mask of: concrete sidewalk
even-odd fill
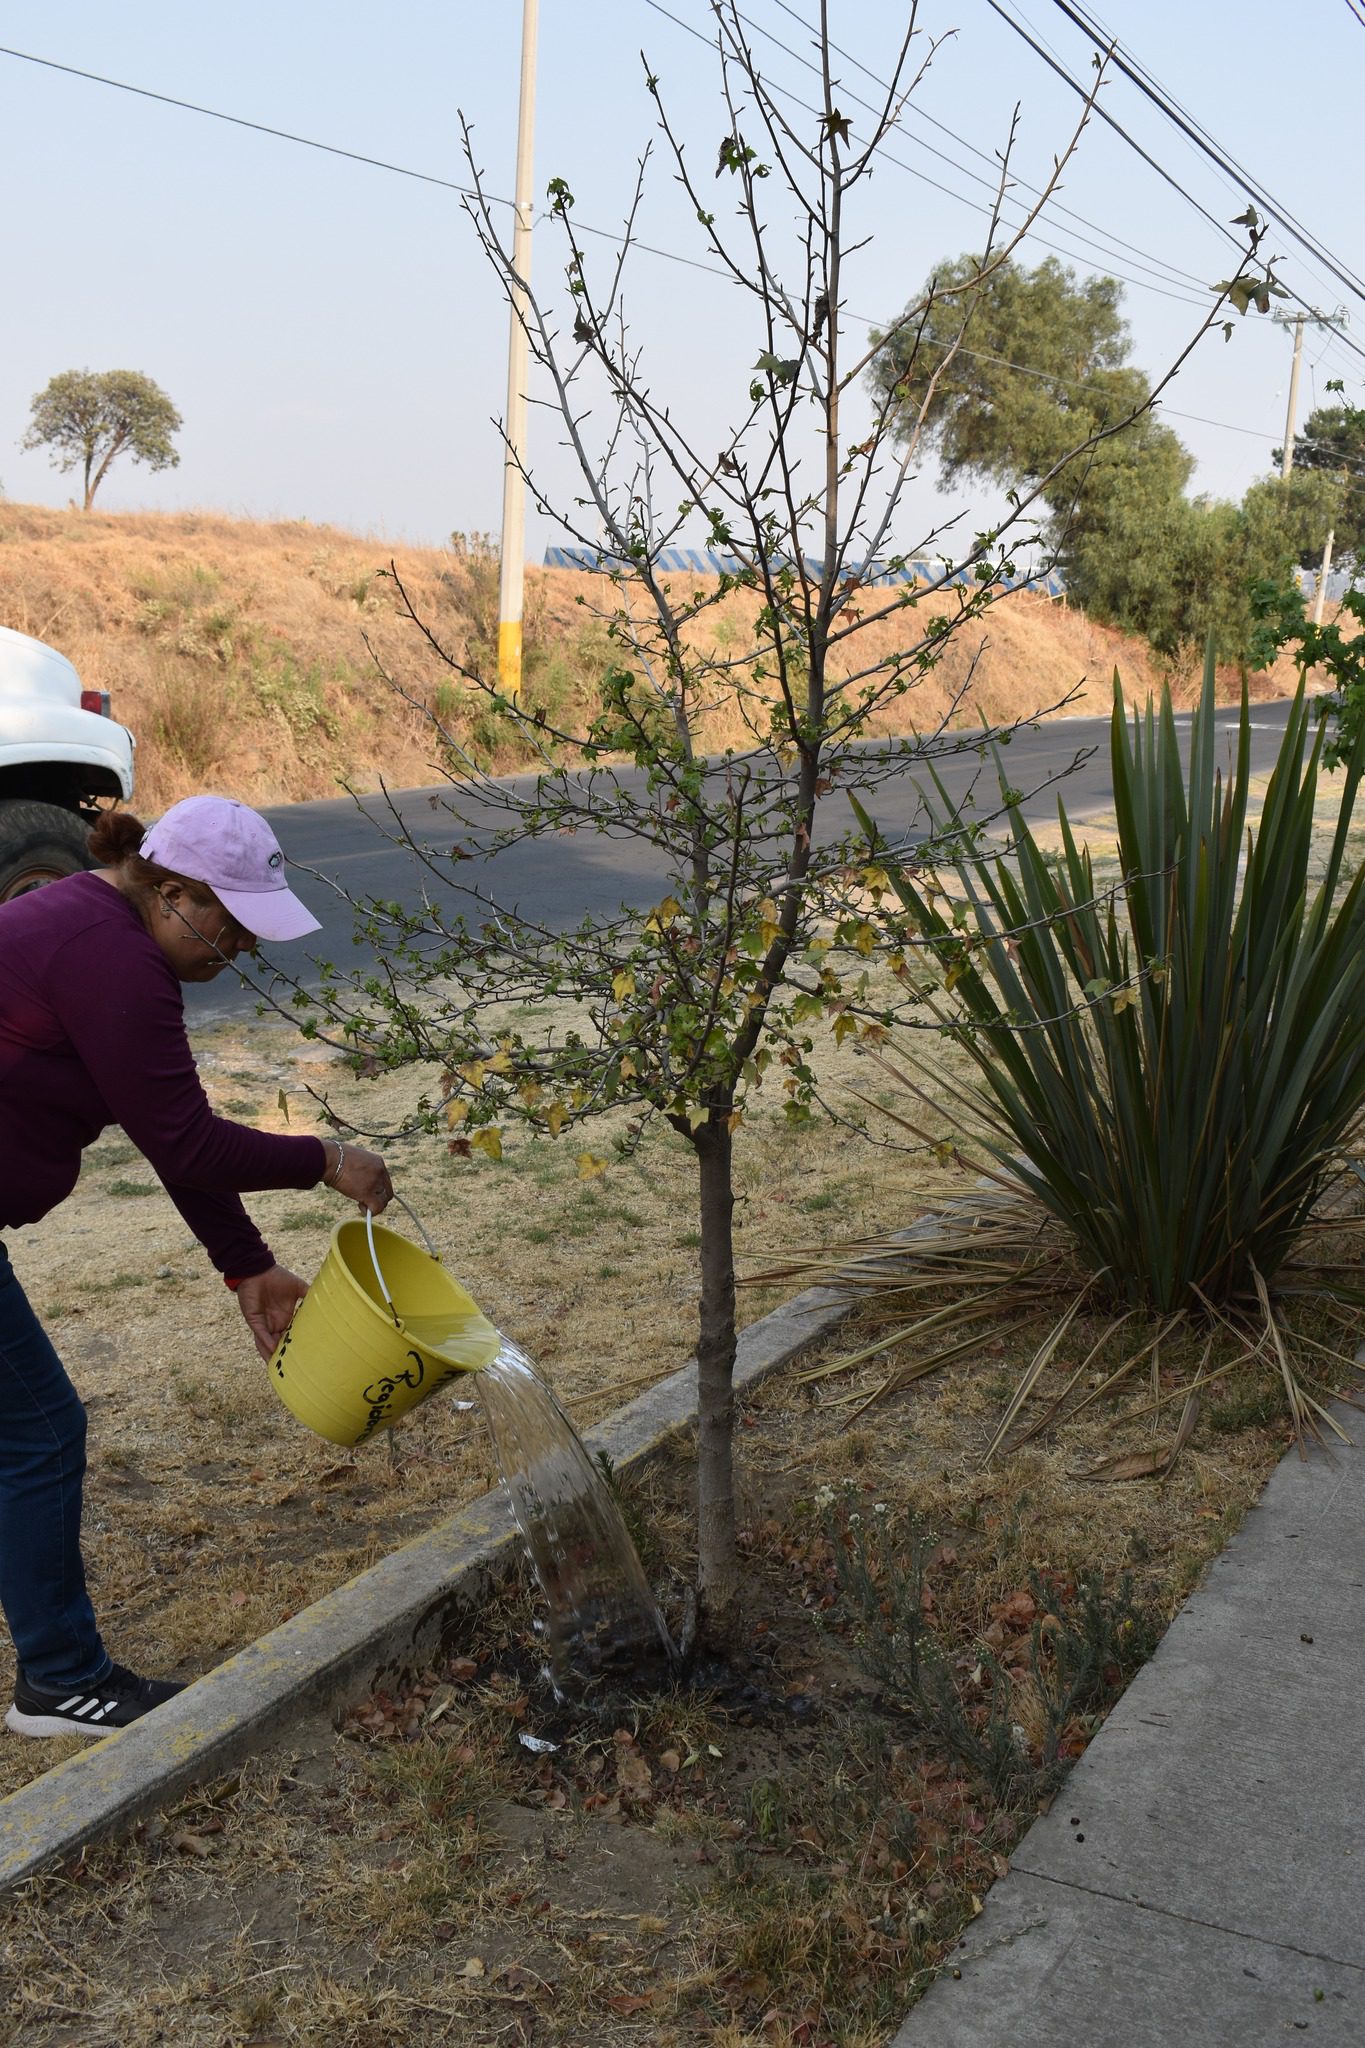
[[[1305,2038],[1320,2048],[1360,2048],[1365,2041],[1365,1451],[1339,1447],[1286,1456],[1247,1521],[1063,1785],[1049,1814],[1031,1828],[949,1966],[904,2023],[891,2048],[1255,2048]]]

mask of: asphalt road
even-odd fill
[[[305,983],[316,981],[319,959],[350,969],[367,958],[353,943],[354,915],[335,887],[358,899],[415,900],[422,885],[453,902],[458,899],[403,849],[387,844],[380,827],[395,828],[382,798],[368,797],[359,805],[348,797],[284,806],[265,811],[289,858],[300,870],[290,881],[322,923],[322,931],[295,946],[279,948],[279,965]],[[559,930],[577,925],[585,914],[649,907],[660,897],[664,864],[632,840],[580,832],[507,849],[491,862],[476,856],[449,870],[464,885],[476,884]],[[1026,793],[1025,812],[1033,818],[1054,817],[1059,790],[1073,818],[1103,810],[1112,802],[1107,718],[1059,719],[1017,733],[1004,756],[1011,782]],[[499,822],[495,809],[459,794],[470,822],[461,824],[442,807],[453,794],[444,787],[395,793],[391,801],[412,836],[439,856],[457,843],[476,846]],[[915,781],[924,771],[912,768],[881,790],[871,807],[881,829],[891,842],[912,840],[925,830]],[[184,989],[191,1021],[250,1012],[258,995],[225,971],[216,983]],[[1253,763],[1262,771],[1274,762],[1288,708],[1281,702],[1252,707]],[[953,799],[961,802],[976,776],[983,800],[995,786],[991,766],[972,751],[939,765]],[[823,805],[825,832],[833,837],[847,828],[847,802],[836,795]],[[1216,716],[1224,732],[1235,730],[1236,710],[1224,708]],[[621,781],[642,785],[638,771],[624,770]],[[258,962],[256,979],[269,979]]]

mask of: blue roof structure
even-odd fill
[[[873,587],[892,587],[913,584],[942,588],[965,585],[973,581],[970,571],[922,559],[894,565],[864,564],[855,572],[861,581]],[[741,572],[741,559],[727,550],[665,547],[652,557],[656,571],[708,575],[732,575]],[[592,572],[608,572],[629,566],[618,556],[584,545],[548,546],[543,559],[546,567]],[[1032,589],[1054,600],[1065,596],[1065,582],[1060,572],[1055,569],[1030,575],[1017,575],[1000,579],[1005,589]],[[812,577],[819,578],[822,564],[814,557],[805,557],[805,567]]]

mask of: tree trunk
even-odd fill
[[[733,1373],[736,1348],[733,1226],[732,1137],[726,1115],[701,1125],[692,1135],[699,1165],[699,1196],[701,1292],[698,1351],[698,1425],[697,1450],[699,1556],[698,1594],[703,1634],[719,1646],[734,1634],[738,1608],[738,1575],[732,1453],[733,1417]]]

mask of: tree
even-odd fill
[[[1253,484],[1241,506],[1186,496],[1195,463],[1176,435],[1153,417],[1149,380],[1128,360],[1130,340],[1121,316],[1122,287],[1111,277],[1081,279],[1051,256],[1034,269],[1001,264],[974,301],[969,338],[934,384],[931,365],[951,344],[943,303],[935,304],[915,336],[924,360],[917,373],[908,367],[905,323],[892,336],[875,335],[874,386],[895,399],[898,432],[921,434],[937,451],[944,483],[978,477],[1008,488],[1020,475],[1040,485],[1050,515],[1046,537],[1074,601],[1101,621],[1144,636],[1161,655],[1177,659],[1213,635],[1220,659],[1244,661],[1252,629],[1250,591],[1258,580],[1278,578],[1292,561],[1318,557],[1341,487],[1320,473]],[[957,287],[977,274],[982,259],[966,255],[941,265],[930,283]],[[1085,456],[1068,460],[1067,449],[1084,441]]]
[[[888,880],[862,843],[846,796],[873,806],[891,778],[983,743],[954,724],[970,703],[970,679],[936,715],[917,714],[917,697],[961,628],[987,614],[1010,580],[1012,538],[1028,538],[1049,477],[1021,478],[1009,522],[949,551],[940,533],[907,550],[896,534],[918,437],[893,457],[889,438],[904,420],[893,391],[865,403],[872,351],[848,337],[845,264],[860,243],[853,211],[908,92],[913,13],[880,111],[858,137],[837,99],[828,34],[816,36],[820,111],[801,120],[766,86],[746,40],[740,0],[713,0],[724,112],[716,172],[701,179],[649,73],[666,157],[735,296],[733,318],[752,334],[755,361],[735,390],[735,423],[720,443],[693,439],[682,410],[654,393],[621,307],[640,184],[628,214],[625,243],[598,286],[563,179],[550,182],[550,218],[565,240],[565,296],[558,308],[518,277],[466,132],[476,229],[519,314],[579,468],[576,498],[550,509],[578,543],[601,548],[609,595],[590,602],[609,639],[595,716],[572,730],[500,691],[494,669],[456,658],[407,606],[433,650],[536,755],[536,782],[490,783],[449,728],[439,728],[457,842],[452,854],[412,841],[395,810],[389,836],[415,851],[430,882],[419,905],[368,905],[379,971],[333,982],[320,1000],[298,990],[308,1027],[340,1038],[373,1070],[429,1063],[441,1077],[417,1112],[458,1154],[499,1156],[514,1123],[555,1138],[605,1110],[626,1112],[625,1149],[660,1117],[690,1146],[696,1163],[701,1293],[697,1340],[699,1600],[713,1639],[733,1625],[738,1591],[731,1453],[735,1345],[734,1154],[761,1089],[779,1089],[786,1119],[798,1127],[820,1107],[811,1056],[817,1030],[874,1044],[921,1000],[913,952],[873,920]],[[492,810],[504,818],[490,851],[580,830],[642,844],[667,875],[655,906],[557,932],[461,880],[458,861]],[[905,367],[928,388],[952,367],[975,301],[1032,222],[1004,236],[994,221],[976,275],[944,289],[956,309],[957,339]],[[661,557],[690,528],[730,561],[715,582],[678,586]],[[717,631],[717,607],[738,593],[753,626],[741,645]],[[743,737],[708,760],[702,732],[719,704]],[[906,580],[909,560],[933,546],[943,561],[927,584]],[[899,323],[912,336],[939,306],[935,287]],[[391,679],[409,703],[425,711],[426,693]],[[585,1150],[579,1172],[592,1176],[608,1163]],[[1050,194],[1081,129],[1058,157]],[[1080,455],[1100,437],[1081,423]]]
[[[1332,516],[1336,483],[1322,476],[1269,477],[1250,485],[1241,504],[1172,494],[1160,472],[1140,465],[1134,474],[1116,483],[1102,519],[1090,524],[1076,542],[1069,562],[1068,591],[1093,617],[1145,637],[1156,652],[1174,661],[1211,637],[1219,660],[1246,663],[1256,629],[1251,595],[1259,582],[1282,582],[1308,547],[1320,548]]]
[[[51,448],[51,461],[63,472],[82,467],[85,511],[89,508],[114,459],[126,452],[155,471],[178,465],[180,458],[172,439],[183,423],[180,415],[161,387],[140,372],[121,370],[99,373],[72,370],[57,375],[32,399],[32,423],[21,444],[24,449]]]
[[[982,478],[1007,487],[1048,479],[1044,500],[1053,516],[1056,553],[1066,567],[1094,528],[1103,527],[1112,501],[1135,488],[1148,500],[1179,497],[1194,470],[1192,460],[1174,433],[1154,419],[1150,382],[1128,359],[1131,339],[1120,315],[1122,286],[1111,277],[1081,279],[1051,256],[1031,271],[1011,261],[996,266],[983,279],[981,256],[966,255],[940,265],[919,297],[932,300],[923,323],[911,331],[904,318],[890,335],[875,333],[874,387],[894,404],[893,421],[901,437],[915,431],[923,410],[923,440],[937,450],[943,482]],[[967,337],[947,362],[956,334],[957,296],[977,279]],[[1077,447],[1087,450],[1083,462],[1066,460]],[[1097,432],[1123,428],[1096,442]]]
[[[1315,409],[1307,418],[1301,435],[1295,440],[1293,476],[1305,471],[1331,477],[1340,484],[1340,499],[1335,516],[1335,552],[1338,559],[1359,560],[1365,547],[1365,411],[1344,402]],[[1326,532],[1318,534],[1300,565],[1317,568]],[[1282,450],[1274,450],[1273,459],[1277,464],[1282,460]]]

